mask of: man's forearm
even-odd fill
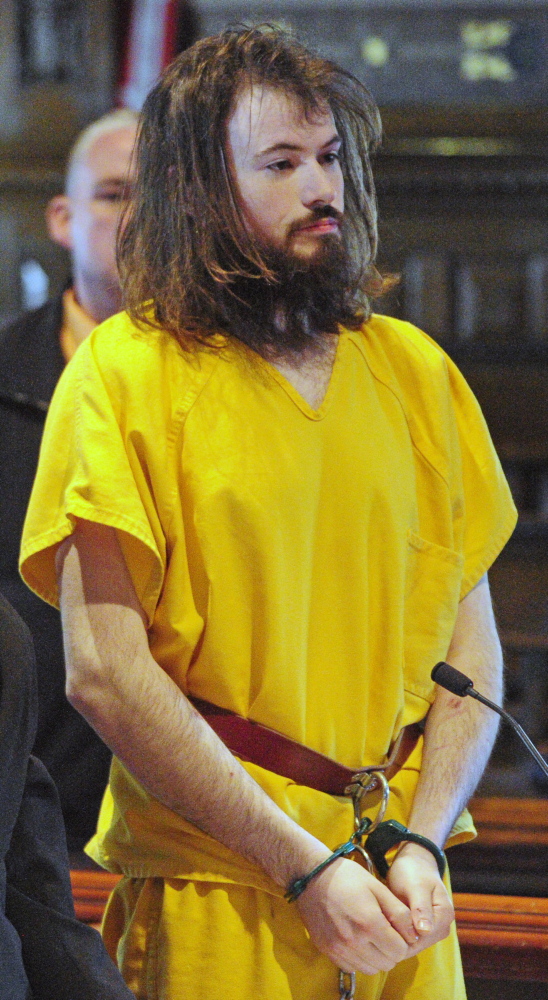
[[[439,688],[426,724],[422,766],[407,827],[443,847],[457,817],[473,792],[485,766],[496,734],[497,717],[468,698],[463,700]],[[438,872],[435,859],[425,847],[405,842],[400,847],[387,876],[387,883],[396,896],[409,906],[419,938],[414,954],[447,936],[454,911]],[[501,654],[493,616],[487,582],[485,577],[461,603],[447,660],[472,677],[475,683],[495,700],[501,697]]]
[[[66,546],[60,562],[61,606],[65,635],[68,697],[125,765],[155,798],[230,848],[259,865],[283,888],[292,878],[311,869],[331,852],[281,811],[242,767],[150,654],[142,616],[114,531],[83,523]]]
[[[472,699],[462,699],[439,688],[426,725],[422,767],[408,826],[443,847],[456,819],[473,793],[487,763],[497,731],[498,716]],[[486,576],[461,603],[454,634],[446,660],[471,677],[478,689],[495,701],[500,701],[502,694],[502,656],[491,606],[487,581]]]

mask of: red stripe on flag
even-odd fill
[[[126,38],[126,52],[123,79],[120,90],[120,103],[138,110],[162,71],[175,54],[177,41],[178,0],[133,0],[129,25]]]
[[[177,51],[177,35],[179,7],[179,0],[169,0],[165,15],[164,40],[162,56],[162,70],[172,61],[175,56]]]

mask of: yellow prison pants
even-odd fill
[[[212,1000],[338,1000],[338,969],[312,945],[295,908],[284,900],[244,886],[158,878],[138,879],[123,878],[112,894],[105,916],[103,934],[108,951],[139,1000],[191,1000],[200,996]],[[388,974],[358,975],[355,1000],[467,1000],[454,924],[450,937],[414,958],[404,961]]]

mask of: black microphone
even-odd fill
[[[544,773],[548,778],[548,765],[523,729],[510,714],[474,689],[473,681],[461,672],[447,663],[442,661],[437,664],[432,670],[431,677],[438,685],[460,697],[471,696],[496,712],[511,725]]]

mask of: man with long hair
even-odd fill
[[[146,101],[138,143],[136,193],[121,240],[120,257],[127,311],[99,327],[65,372],[52,407],[23,543],[21,568],[29,585],[63,610],[69,697],[114,751],[110,783],[92,852],[101,865],[124,874],[108,905],[104,938],[137,997],[285,1000],[340,996],[459,1000],[465,996],[442,847],[472,836],[464,809],[489,755],[496,727],[479,709],[437,690],[429,676],[434,663],[448,656],[495,698],[500,697],[501,659],[485,574],[514,526],[515,510],[479,409],[462,378],[440,349],[412,325],[371,314],[371,299],[384,285],[375,267],[376,215],[370,155],[381,134],[377,108],[359,81],[275,28],[232,29],[198,43],[175,60]],[[66,424],[68,399],[76,410],[73,425]]]

